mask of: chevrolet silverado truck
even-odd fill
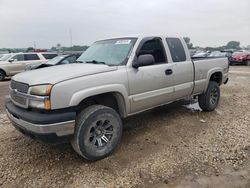
[[[119,144],[123,130],[122,119],[135,114],[182,99],[197,97],[200,106],[203,111],[212,111],[217,107],[220,97],[220,85],[227,83],[229,67],[228,58],[213,58],[192,60],[185,42],[182,38],[163,36],[140,36],[134,37],[117,38],[98,41],[92,45],[78,58],[76,63],[39,69],[18,74],[12,77],[10,88],[10,97],[5,104],[8,117],[16,128],[24,134],[36,139],[48,142],[70,142],[77,153],[88,160],[98,160],[110,155]]]

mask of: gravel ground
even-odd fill
[[[91,163],[80,158],[73,150],[69,144],[59,145],[45,145],[25,137],[11,126],[4,112],[3,103],[5,97],[8,93],[8,81],[0,82],[0,187],[193,187],[250,187],[250,79],[250,68],[237,66],[231,68],[230,80],[227,85],[222,86],[220,106],[213,112],[207,113],[199,111],[196,103],[187,106],[182,102],[176,103],[134,116],[124,121],[125,129],[120,148],[111,156],[103,160]]]

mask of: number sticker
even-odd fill
[[[115,45],[116,44],[130,44],[131,40],[120,40],[116,41]]]

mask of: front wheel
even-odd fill
[[[122,122],[119,115],[116,111],[111,108],[105,106],[99,105],[93,105],[88,107],[82,111],[77,115],[74,137],[71,142],[74,149],[77,153],[86,159],[93,161],[101,159],[106,157],[111,154],[120,142],[122,134]]]
[[[213,81],[210,81],[207,89],[206,92],[200,95],[199,94],[198,100],[200,108],[204,111],[213,111],[217,106],[219,102],[220,96],[220,88],[218,83]]]

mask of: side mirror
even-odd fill
[[[154,59],[153,55],[149,54],[146,54],[142,55],[138,55],[140,56],[136,59],[138,60],[133,63],[133,67],[136,68],[143,66],[153,65],[155,63],[155,59]]]
[[[14,59],[10,59],[8,60],[10,63],[14,62]]]

